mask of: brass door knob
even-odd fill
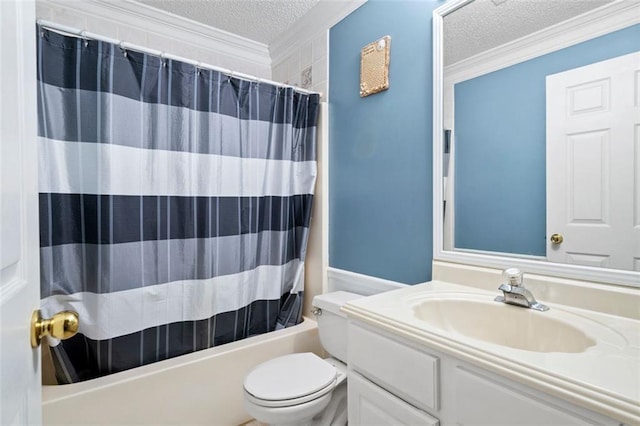
[[[553,244],[558,245],[562,243],[563,241],[563,235],[561,234],[555,233],[551,235],[550,240]]]
[[[79,317],[78,313],[71,311],[63,311],[55,314],[52,318],[48,319],[43,318],[40,310],[35,310],[32,315],[31,326],[31,346],[34,348],[38,347],[43,337],[49,335],[57,339],[62,340],[67,339],[73,336],[77,333],[79,325]]]

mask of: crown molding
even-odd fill
[[[308,43],[321,32],[327,30],[347,16],[366,2],[368,0],[319,0],[319,2],[312,8],[298,21],[289,29],[274,40],[269,46],[269,50],[272,64],[277,64],[283,61],[290,55]]]
[[[444,78],[445,84],[452,84],[495,71],[546,54],[559,50],[632,25],[640,23],[640,1],[617,0],[581,15],[468,58],[444,68]]]
[[[184,42],[206,46],[217,52],[269,68],[270,64],[269,50],[267,45],[165,11],[131,0],[38,0],[38,2],[46,6],[67,8],[84,14],[101,18],[112,22],[146,30]]]

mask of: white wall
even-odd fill
[[[317,176],[305,267],[305,297],[303,311],[303,315],[311,317],[312,301],[314,296],[326,292],[327,283],[326,270],[328,263],[328,196],[327,192],[328,184],[328,107],[323,103],[318,124],[317,153],[318,172]],[[322,93],[325,100],[328,89],[327,74],[327,60],[328,56],[327,41],[328,32],[326,29],[315,34],[308,35],[305,43],[301,48],[296,48],[272,68],[272,76],[273,80],[289,84]],[[307,86],[301,84],[301,75],[303,70],[312,65],[312,84]]]
[[[315,295],[330,291],[337,287],[332,284],[335,275],[328,274],[328,231],[329,227],[328,212],[328,107],[327,103],[329,82],[328,75],[328,50],[329,29],[367,0],[341,0],[321,1],[290,29],[275,40],[269,47],[272,64],[272,79],[322,93],[323,103],[320,116],[318,140],[318,172],[306,262],[304,315],[311,316],[312,300]],[[302,84],[302,72],[311,65],[311,84],[307,86]],[[358,288],[347,287],[338,289],[351,289],[358,292]],[[353,276],[346,279],[352,282]]]
[[[326,94],[328,90],[328,31],[325,29],[313,34],[308,34],[308,39],[303,46],[294,49],[284,58],[276,58],[280,62],[272,63],[272,78],[276,81],[282,82],[307,89]],[[311,67],[311,84],[306,86],[302,84],[302,73],[307,67]]]
[[[142,4],[115,0],[36,0],[36,18],[51,21],[116,39],[162,51],[201,62],[266,79],[271,79],[271,62],[267,45],[260,43],[177,16]]]
[[[272,78],[278,81],[320,92],[324,95],[322,99],[327,100],[328,90],[328,37],[330,28],[364,3],[367,0],[340,0],[326,1],[321,0],[302,18],[287,31],[270,44],[269,48],[272,66]],[[308,66],[312,66],[312,80],[310,86],[303,86],[302,81],[302,73]]]

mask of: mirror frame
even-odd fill
[[[483,253],[460,251],[445,251],[443,244],[443,161],[443,82],[444,78],[443,65],[443,17],[474,0],[448,0],[444,4],[433,11],[432,25],[433,33],[432,37],[433,67],[433,212],[433,259],[450,262],[504,269],[508,267],[519,267],[523,272],[588,281],[636,287],[640,287],[640,272],[568,264],[554,263],[542,260],[528,259],[515,254],[489,252]]]

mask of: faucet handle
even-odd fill
[[[521,286],[523,281],[523,273],[517,268],[508,268],[503,271],[502,274],[505,278],[507,278],[509,284],[513,286]]]

